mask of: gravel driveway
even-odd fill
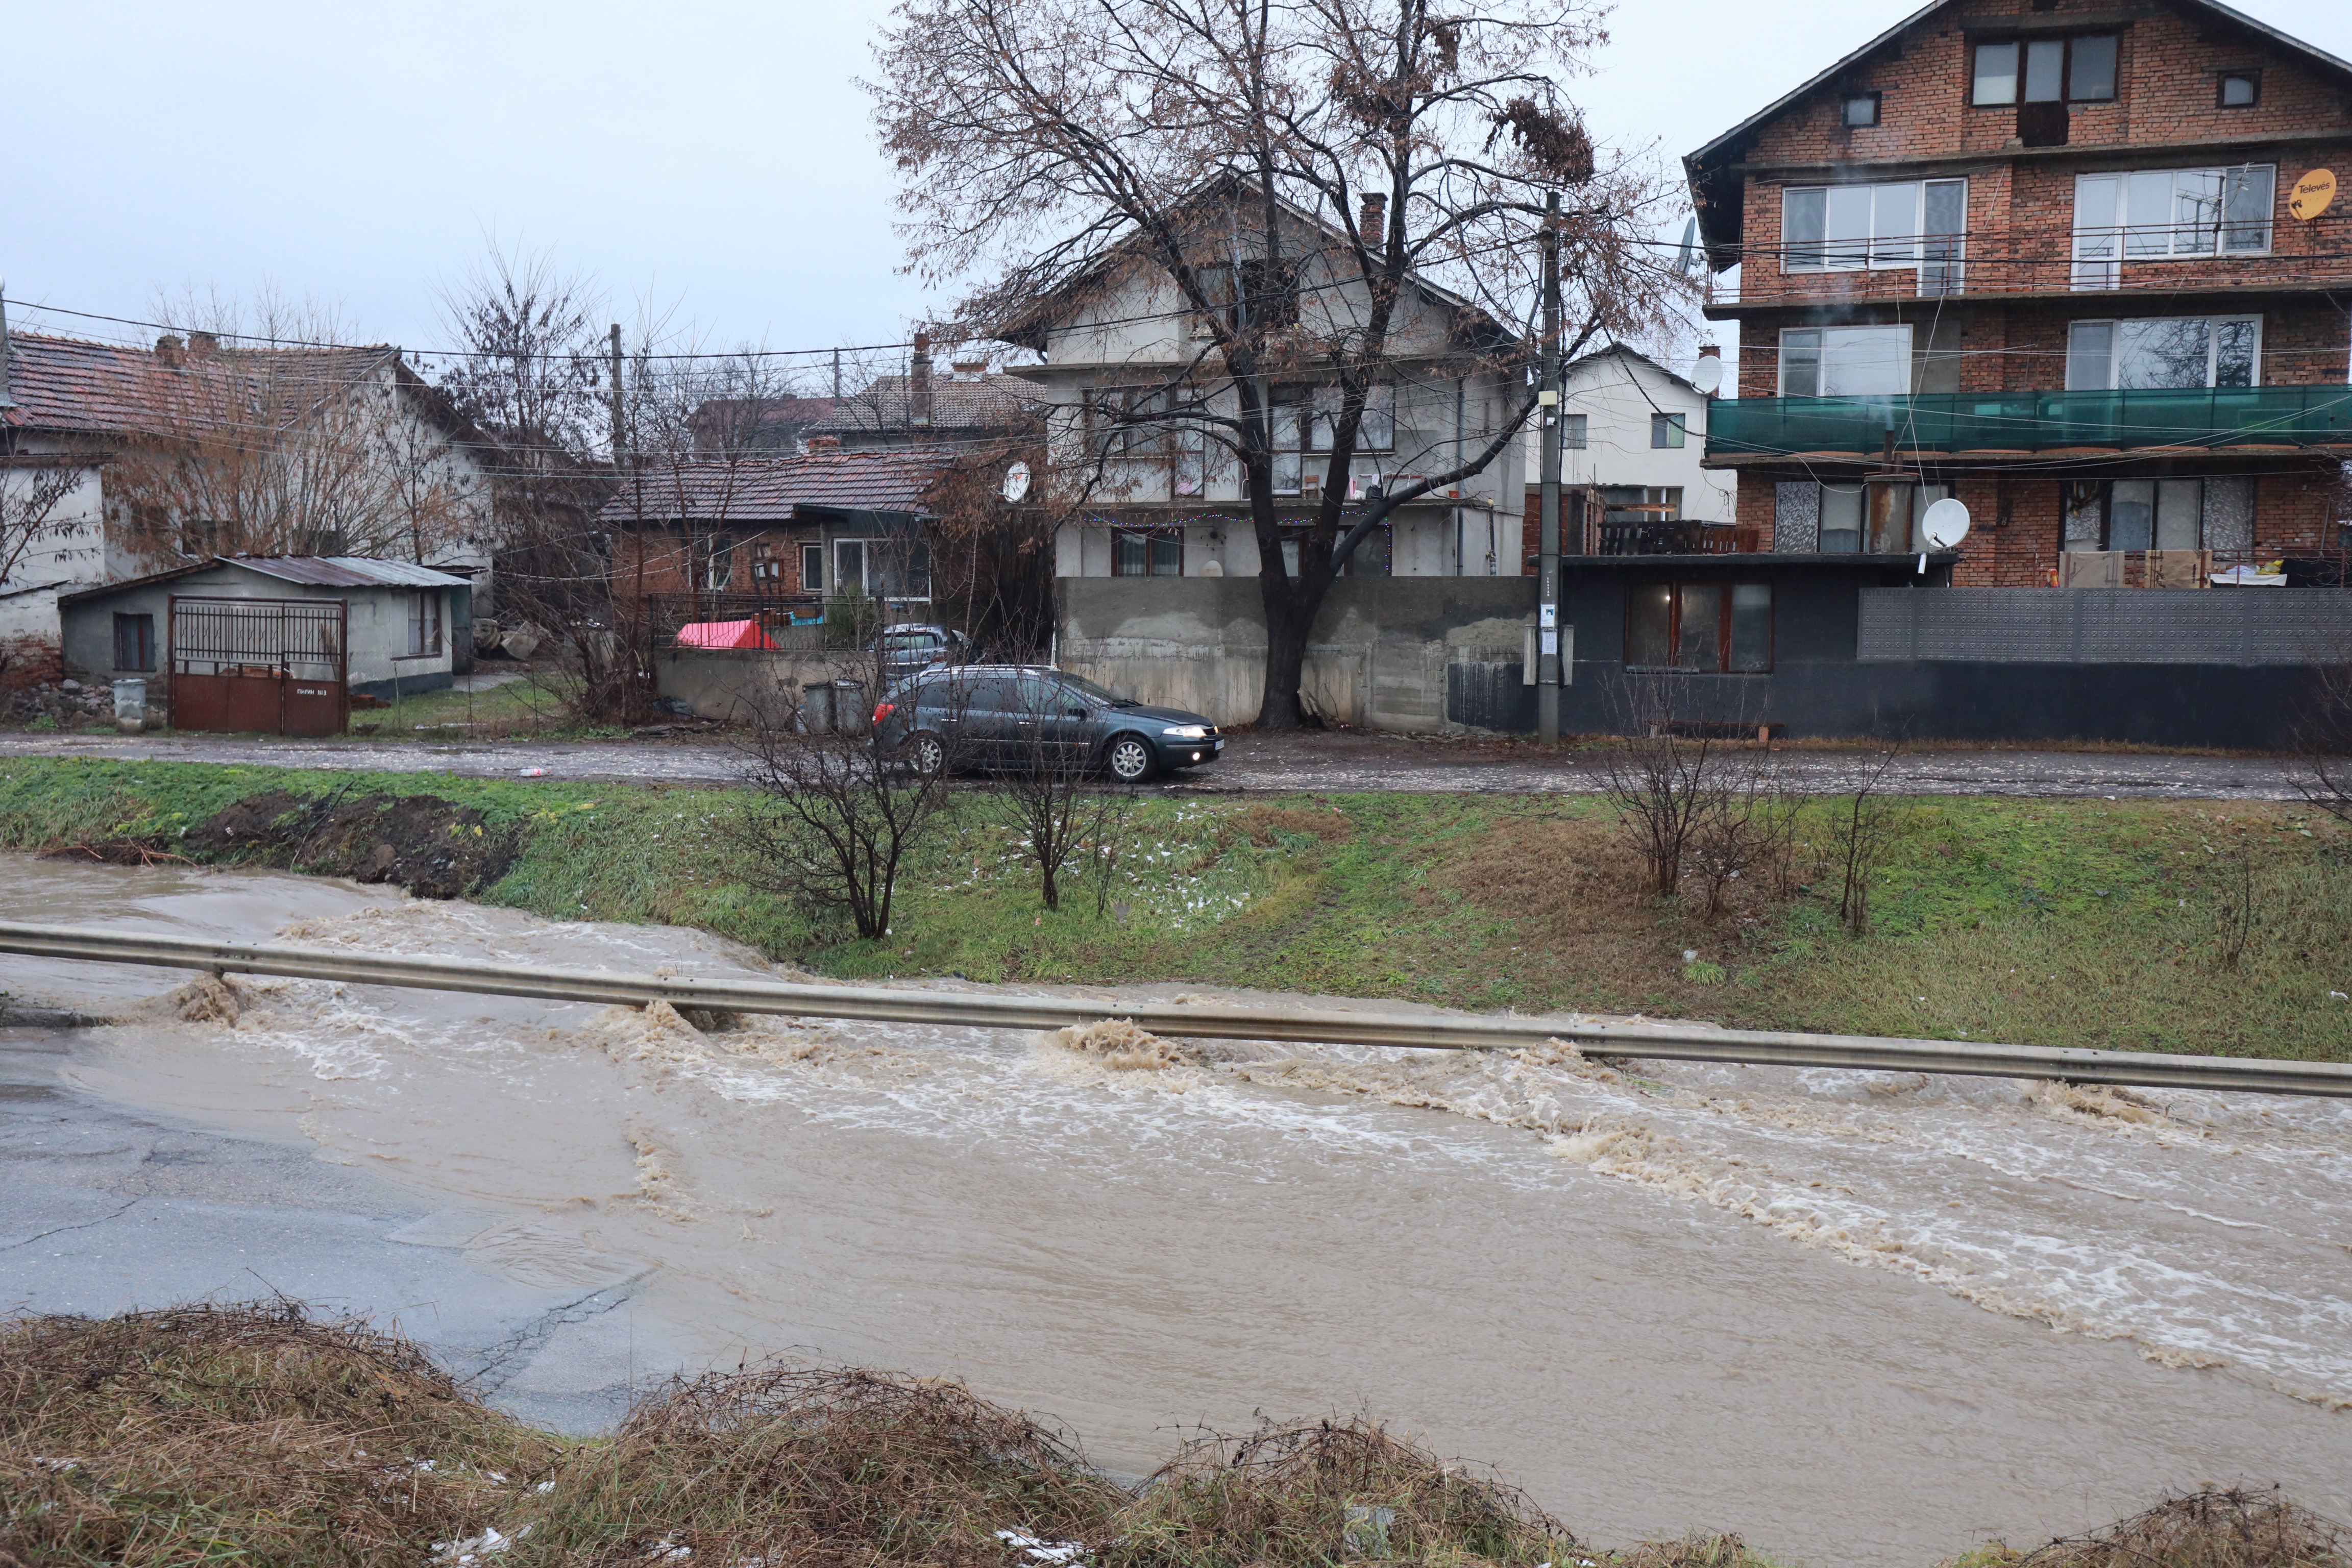
[[[29,734],[0,734],[0,761],[12,756],[130,758],[513,777],[541,768],[550,778],[605,782],[710,784],[730,782],[738,761],[724,741],[705,736],[585,742],[310,741],[200,735]],[[1345,731],[1236,735],[1220,763],[1177,776],[1164,786],[1187,793],[1332,791],[1583,793],[1596,790],[1605,754],[1594,750],[1546,753],[1528,742],[1442,740]],[[2280,800],[2297,798],[2280,759],[2151,753],[2010,750],[1926,750],[1899,759],[1889,780],[1908,794]],[[1858,776],[1873,759],[1861,751],[1790,749],[1777,753],[1787,773],[1827,789]]]

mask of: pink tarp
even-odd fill
[[[675,641],[680,646],[706,648],[733,648],[773,650],[776,645],[765,635],[758,619],[688,624],[678,628]]]

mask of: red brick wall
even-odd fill
[[[670,532],[647,535],[633,533],[622,536],[616,542],[616,584],[626,594],[643,593],[677,595],[692,590],[684,536]],[[800,593],[800,539],[785,530],[730,533],[736,541],[731,581],[726,592],[761,592],[787,595]],[[782,568],[780,579],[756,584],[751,575],[755,544],[765,543]]]

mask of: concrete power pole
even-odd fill
[[[1559,199],[1556,192],[1547,195],[1547,215],[1541,236],[1542,278],[1542,384],[1539,392],[1540,443],[1540,510],[1538,655],[1539,741],[1555,745],[1560,735],[1561,643],[1559,623],[1561,533],[1560,302],[1558,221]]]
[[[620,326],[614,322],[609,330],[609,364],[611,382],[611,439],[613,458],[616,474],[622,462],[625,447],[625,409],[622,374],[622,334]]]

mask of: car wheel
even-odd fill
[[[937,777],[945,772],[947,761],[946,746],[940,737],[929,731],[920,731],[911,738],[908,750],[912,766],[919,774],[927,777]]]
[[[1108,748],[1106,761],[1109,773],[1119,782],[1131,784],[1148,781],[1156,770],[1156,762],[1149,743],[1140,736],[1127,732],[1114,738]]]

